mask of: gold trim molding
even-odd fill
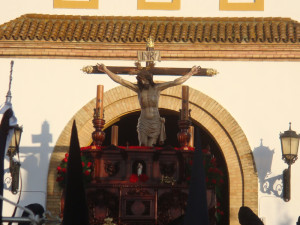
[[[98,2],[99,0],[80,1],[65,0],[53,0],[54,6],[54,8],[66,8],[83,9],[98,9],[99,5]]]

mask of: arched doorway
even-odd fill
[[[209,149],[210,153],[210,157],[216,159],[216,163],[217,167],[221,169],[224,173],[224,182],[218,190],[217,202],[221,211],[222,215],[219,213],[220,217],[218,218],[220,219],[218,224],[228,224],[229,219],[228,215],[229,203],[229,195],[228,176],[228,172],[226,163],[222,152],[220,148],[211,135],[196,121],[192,120],[192,126],[198,129],[201,142],[201,147],[206,150]],[[111,127],[114,125],[118,126],[118,135],[119,133],[118,144],[120,146],[138,146],[138,140],[136,128],[138,119],[141,111],[137,111],[122,116],[113,124],[105,129],[106,138],[102,146],[109,146],[111,143]],[[179,132],[178,121],[180,116],[178,111],[174,111],[166,109],[160,109],[160,115],[165,118],[166,136],[165,144],[158,146],[167,148],[171,146],[171,147],[179,147],[180,145],[177,138],[177,133]],[[209,210],[214,215],[216,212]],[[170,202],[170,195],[168,199]]]
[[[241,206],[245,205],[253,209],[257,213],[257,176],[251,150],[245,135],[235,120],[224,108],[212,99],[200,92],[194,89],[190,89],[190,108],[192,111],[191,119],[206,132],[219,148],[221,152],[228,169],[228,180],[229,224],[239,224],[238,219],[238,211]],[[93,99],[78,112],[74,116],[66,126],[58,140],[51,158],[48,179],[47,208],[53,212],[58,214],[59,192],[58,186],[55,182],[56,177],[56,168],[64,154],[68,151],[72,121],[75,119],[77,124],[79,138],[81,146],[86,146],[90,143],[93,130],[92,122],[93,110],[96,101]],[[135,93],[123,87],[117,87],[105,93],[104,100],[106,128],[120,120],[121,117],[131,114],[139,110],[139,105]],[[161,93],[159,108],[170,112],[177,112],[181,107],[181,86],[170,88]]]

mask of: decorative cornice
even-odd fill
[[[222,60],[287,61],[300,61],[300,23],[288,18],[196,18],[170,17],[125,17],[81,16],[29,14],[15,19],[4,24],[0,25],[0,57],[27,58],[51,58],[94,59],[137,60],[137,51],[144,51],[148,37],[154,38],[155,49],[161,51],[161,60]]]
[[[146,42],[148,37],[152,36],[155,42],[165,44],[177,43],[198,44],[212,44],[216,43],[220,44],[237,43],[299,43],[300,41],[300,23],[288,18],[216,18],[194,18],[172,17],[126,17],[82,16],[56,15],[32,14],[27,14],[10,21],[0,26],[0,42],[5,41],[36,41],[59,42],[115,43],[137,43]]]

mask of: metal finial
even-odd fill
[[[289,130],[291,130],[291,122],[289,122]]]
[[[153,48],[154,46],[154,40],[152,36],[151,35],[148,39],[147,37],[147,47]]]
[[[87,66],[86,66],[81,69],[83,72],[89,74],[93,72],[93,66],[89,66],[91,65]]]
[[[9,87],[6,97],[6,103],[11,103],[11,97],[12,99],[11,91],[12,79],[12,75],[14,63],[13,59],[11,62],[10,76],[9,83]]]
[[[218,74],[219,72],[217,70],[210,68],[208,68],[206,73],[207,73],[208,76],[213,76]]]

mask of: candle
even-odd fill
[[[96,106],[96,111],[100,110],[99,118],[102,119],[103,119],[103,92],[104,88],[103,85],[97,85],[97,91]]]
[[[111,132],[111,144],[115,146],[118,146],[118,126],[114,125],[113,127],[112,125]]]
[[[190,126],[188,130],[188,131],[190,134],[190,140],[188,146],[189,147],[194,147],[194,127],[192,126]]]
[[[189,118],[189,86],[182,86],[182,105],[181,120],[188,120]]]

